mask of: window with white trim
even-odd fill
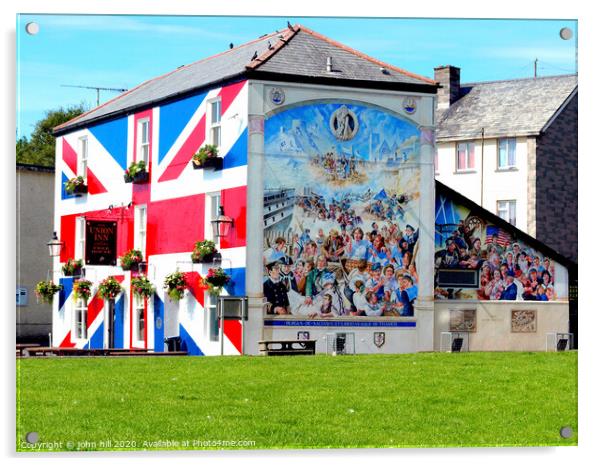
[[[498,169],[505,169],[516,168],[516,138],[505,138],[498,140]]]
[[[205,208],[206,212],[205,217],[205,238],[216,242],[216,247],[219,248],[219,238],[214,238],[213,231],[213,226],[211,220],[216,219],[219,215],[219,210],[221,203],[221,192],[216,192],[212,193],[206,193],[206,204]]]
[[[467,142],[463,143],[458,143],[456,149],[456,171],[461,172],[461,171],[474,170],[475,168],[475,146],[474,142]]]
[[[138,144],[137,156],[136,157],[137,161],[143,160],[147,167],[149,162],[150,146],[150,120],[147,118],[145,119],[138,120],[138,128],[137,132]]]
[[[501,200],[497,202],[497,215],[501,218],[513,225],[516,225],[516,200]]]
[[[87,339],[87,301],[79,297],[75,303],[74,312],[74,334],[76,339]]]
[[[135,228],[134,247],[135,249],[139,249],[142,253],[143,257],[146,257],[146,250],[147,213],[147,209],[146,205],[135,206],[134,230]]]
[[[221,99],[218,98],[209,102],[209,138],[210,144],[220,147],[221,143]]]
[[[144,344],[145,324],[145,298],[134,293],[134,338],[136,341],[137,345],[141,346]]]
[[[81,176],[85,179],[87,179],[87,174],[88,152],[88,140],[86,136],[79,138],[80,150],[77,167],[77,176]]]
[[[206,332],[205,334],[209,336],[209,341],[219,341],[219,325],[218,314],[217,309],[218,297],[209,293],[205,293],[206,317]]]
[[[76,227],[75,250],[75,259],[79,259],[83,260],[85,255],[85,241],[86,221],[85,217],[76,217]]]

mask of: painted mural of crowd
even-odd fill
[[[350,228],[346,220],[339,223],[340,228],[331,228],[327,235],[321,227],[313,238],[308,228],[300,235],[294,233],[289,241],[281,236],[275,238],[269,248],[264,251],[264,261],[266,277],[264,284],[264,294],[269,304],[268,314],[303,316],[309,318],[323,318],[345,316],[414,316],[413,306],[418,293],[418,276],[414,260],[418,242],[418,231],[408,223],[403,231],[393,222],[372,222],[366,232],[358,223],[357,217],[349,214],[351,220]],[[341,213],[344,220],[347,213]]]
[[[554,289],[554,264],[550,259],[541,255],[536,251],[517,241],[504,231],[493,225],[486,226],[484,243],[480,234],[481,227],[470,227],[461,221],[457,228],[445,240],[445,248],[435,253],[435,269],[479,269],[480,286],[476,291],[476,297],[481,300],[516,300],[551,301],[556,299],[556,293]],[[454,291],[436,288],[436,299],[454,298],[449,294]]]

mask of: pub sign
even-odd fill
[[[86,221],[85,250],[86,265],[116,265],[117,251],[117,222],[109,221]]]

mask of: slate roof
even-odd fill
[[[481,129],[484,128],[486,137],[517,136],[538,135],[563,104],[577,88],[577,75],[563,75],[557,76],[475,83],[461,85],[461,97],[447,109],[437,111],[437,141],[481,138]]]
[[[217,84],[244,78],[270,79],[309,82],[328,82],[340,85],[392,86],[435,93],[437,84],[429,78],[417,75],[375,59],[328,38],[303,26],[295,25],[284,29],[188,65],[180,67],[166,74],[149,80],[72,120],[54,128],[56,135],[76,128],[181,96]],[[332,58],[332,71],[326,71],[327,56]]]

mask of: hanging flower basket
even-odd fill
[[[82,260],[68,259],[66,263],[62,267],[62,271],[64,276],[80,276],[82,271],[83,264]]]
[[[218,268],[211,268],[209,269],[206,277],[201,279],[201,286],[206,287],[211,295],[217,295],[221,294],[222,289],[231,279],[231,277],[225,273],[225,271],[220,267]]]
[[[84,194],[88,192],[88,187],[85,183],[85,179],[81,176],[77,176],[77,177],[70,179],[64,183],[65,190],[67,194]]]
[[[119,282],[113,277],[108,277],[100,283],[98,291],[98,295],[105,300],[114,299],[122,292],[122,288]]]
[[[54,284],[52,281],[41,281],[37,283],[35,289],[35,293],[38,299],[47,304],[52,304],[54,295],[55,294],[63,289],[63,286]]]
[[[142,251],[135,249],[127,251],[124,255],[119,258],[122,270],[126,271],[128,270],[135,271],[139,270],[138,266],[143,260]]]
[[[125,183],[142,184],[148,182],[149,176],[145,162],[142,160],[138,162],[133,162],[124,173],[124,179]]]
[[[147,277],[143,275],[139,275],[131,280],[132,289],[135,294],[140,297],[147,298],[151,298],[155,292],[155,288]]]
[[[183,273],[177,270],[176,271],[166,276],[164,283],[164,289],[167,290],[168,295],[172,301],[177,302],[183,298],[186,288],[185,278]]]
[[[193,263],[212,263],[217,253],[214,242],[210,240],[205,240],[201,241],[196,241],[191,257]]]
[[[223,167],[223,158],[218,156],[218,151],[217,146],[213,145],[205,145],[200,148],[198,152],[194,154],[192,160],[192,164],[194,169],[206,169],[221,170]]]
[[[80,279],[75,281],[73,287],[73,299],[77,301],[80,298],[87,302],[91,295],[92,282],[84,279]]]

